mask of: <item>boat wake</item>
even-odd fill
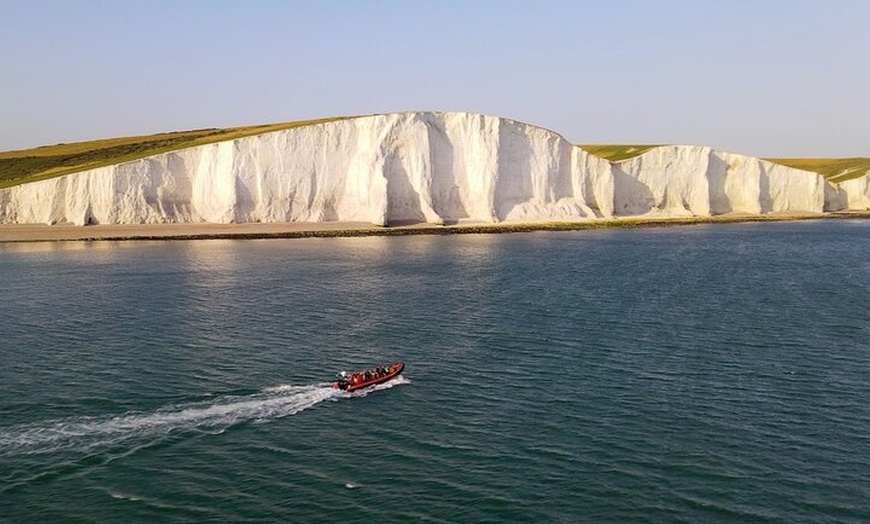
[[[330,383],[303,386],[285,385],[267,388],[255,394],[222,396],[203,401],[170,405],[150,412],[130,412],[115,416],[91,417],[74,417],[39,423],[0,428],[0,456],[40,454],[60,452],[84,452],[116,446],[131,440],[153,441],[170,434],[192,431],[219,433],[234,425],[242,423],[259,423],[296,414],[326,401],[365,396],[372,392],[409,382],[401,376],[392,381],[363,391],[348,393],[334,389]]]

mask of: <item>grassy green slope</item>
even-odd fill
[[[0,152],[0,188],[21,184],[110,165],[113,165],[175,150],[315,124],[338,120],[345,117],[221,129],[209,129],[164,133],[152,135],[116,138],[66,144],[60,144],[19,151]]]
[[[764,160],[789,167],[818,173],[831,182],[840,182],[862,176],[870,170],[870,158],[864,157],[855,157],[853,158],[769,158]],[[639,155],[657,146],[653,145],[581,145],[580,147],[590,153],[613,162],[625,160]]]
[[[0,188],[11,186],[139,159],[175,150],[342,119],[350,117],[336,117],[323,119],[221,129],[209,129],[164,133],[152,135],[116,138],[40,147],[27,150],[0,152]],[[870,158],[818,159],[780,158],[766,160],[787,166],[819,173],[832,182],[839,182],[861,176],[870,170]],[[658,145],[581,145],[580,147],[592,154],[613,162],[618,162],[640,155]]]
[[[579,147],[596,156],[607,159],[612,162],[616,162],[632,158],[641,154],[658,145],[580,145]]]
[[[794,168],[815,172],[820,174],[826,178],[829,182],[841,182],[862,176],[870,170],[870,158],[855,157],[857,158],[844,158],[840,159],[834,158],[775,158],[767,159],[768,161]]]

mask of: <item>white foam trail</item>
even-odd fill
[[[78,417],[58,420],[40,424],[15,426],[0,430],[0,455],[39,454],[61,451],[86,451],[96,448],[109,447],[134,438],[152,440],[173,432],[197,429],[223,430],[238,423],[250,421],[261,421],[293,415],[327,400],[341,398],[343,393],[327,385],[320,384],[309,386],[278,386],[253,395],[220,397],[204,402],[173,405],[149,413],[133,412],[111,417]]]
[[[300,388],[312,387],[325,388],[332,388],[332,382],[325,382],[324,383],[320,383],[308,386],[283,385],[268,387],[263,389],[262,392],[265,393],[281,393],[296,392],[300,390]]]
[[[343,396],[353,398],[364,397],[373,392],[389,389],[396,386],[410,383],[410,381],[400,374],[399,376],[384,383],[369,387],[349,393],[343,392],[339,393]]]
[[[0,456],[50,453],[60,451],[86,452],[92,449],[110,447],[131,439],[154,440],[170,433],[197,429],[221,432],[231,426],[244,422],[260,422],[296,414],[327,400],[364,397],[371,393],[411,382],[400,375],[389,382],[351,393],[333,389],[331,383],[322,383],[306,386],[283,385],[267,388],[254,395],[217,397],[208,401],[171,405],[149,413],[133,412],[111,417],[77,417],[36,424],[14,426],[0,430]]]

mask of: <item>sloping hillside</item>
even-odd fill
[[[217,128],[172,132],[149,135],[103,139],[76,143],[50,145],[24,150],[0,152],[0,188],[6,187],[122,163],[168,152],[197,146],[354,117],[335,117],[320,119],[229,128]],[[831,182],[840,182],[860,177],[870,170],[870,158],[864,157],[848,158],[769,158],[768,161],[797,169],[819,173]],[[578,147],[594,155],[612,162],[619,162],[633,158],[659,145],[639,145],[583,144]]]
[[[0,188],[46,179],[63,175],[131,161],[176,150],[293,128],[336,120],[344,117],[220,129],[207,129],[164,133],[140,136],[113,138],[66,144],[59,144],[18,151],[0,152]]]
[[[851,158],[765,158],[769,162],[806,171],[810,171],[820,174],[829,182],[836,183],[858,178],[870,171],[870,157],[853,157]],[[578,146],[591,153],[613,162],[619,162],[634,158],[659,145],[584,145]]]
[[[818,173],[825,177],[829,182],[837,183],[859,178],[870,171],[870,158],[862,157],[857,157],[853,158],[815,158],[773,158],[768,160],[772,162],[794,168]]]
[[[380,225],[414,222],[438,223],[475,222],[482,223],[596,220],[614,217],[680,217],[731,214],[809,213],[870,209],[869,175],[833,184],[819,173],[753,157],[697,146],[575,146],[553,131],[513,120],[471,113],[410,112],[217,130],[204,130],[54,146],[4,154],[6,188],[0,188],[0,223],[63,223],[88,224],[302,222],[362,221]],[[823,161],[809,161],[813,167],[830,169],[832,178],[861,171],[856,158],[832,167]]]

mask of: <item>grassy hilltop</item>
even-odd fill
[[[651,149],[660,145],[579,145],[582,149],[594,155],[608,160],[612,162],[617,162],[635,157]]]
[[[870,158],[855,157],[839,159],[831,158],[811,159],[813,158],[788,158],[766,159],[772,162],[795,168],[818,173],[825,177],[829,182],[842,182],[851,179],[860,177],[870,170]]]
[[[171,151],[277,131],[338,120],[349,117],[335,117],[322,119],[220,129],[208,129],[163,133],[151,135],[115,138],[39,147],[25,150],[0,152],[0,188],[41,180],[77,172],[131,161]],[[785,159],[766,159],[772,162],[796,168],[819,173],[831,182],[839,182],[861,176],[870,169],[870,158],[815,159],[789,158]],[[615,163],[637,156],[657,145],[580,145],[582,149]]]
[[[343,117],[221,129],[208,129],[163,133],[151,135],[105,139],[67,144],[60,144],[16,151],[0,152],[0,188],[46,179],[77,172],[131,161],[176,150],[282,130],[338,120]]]
[[[848,158],[769,158],[763,159],[778,164],[820,174],[830,182],[840,182],[861,176],[870,170],[870,158],[862,157]],[[614,162],[625,160],[641,154],[658,145],[582,145],[580,147],[592,154]]]

